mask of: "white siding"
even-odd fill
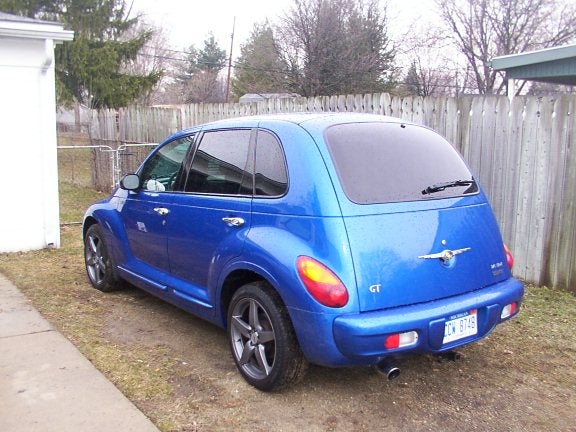
[[[60,243],[59,225],[55,106],[54,66],[50,56],[53,52],[52,40],[0,37],[0,117],[2,126],[0,130],[0,183],[2,187],[0,218],[0,252],[23,251],[51,246],[58,247]]]

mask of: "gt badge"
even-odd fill
[[[372,285],[369,287],[369,291],[372,293],[380,293],[381,284],[374,284],[376,285]]]

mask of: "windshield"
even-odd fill
[[[351,201],[360,204],[367,204],[426,200],[460,196],[478,192],[478,187],[466,165],[456,150],[440,135],[422,126],[377,122],[373,123],[355,123],[336,125],[326,129],[326,140],[334,164],[345,193]]]

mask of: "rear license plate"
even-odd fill
[[[477,334],[477,310],[473,310],[465,315],[457,317],[445,322],[445,331],[443,340],[443,344],[451,342],[473,335]]]

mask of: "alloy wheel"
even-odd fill
[[[269,314],[259,302],[252,298],[242,298],[235,306],[232,313],[231,332],[233,352],[239,365],[247,375],[255,379],[263,379],[270,374],[274,366],[276,351],[276,339],[274,329]]]
[[[95,285],[99,285],[103,283],[106,275],[106,259],[103,253],[103,244],[101,239],[95,234],[88,235],[85,254],[86,266],[90,279]]]

